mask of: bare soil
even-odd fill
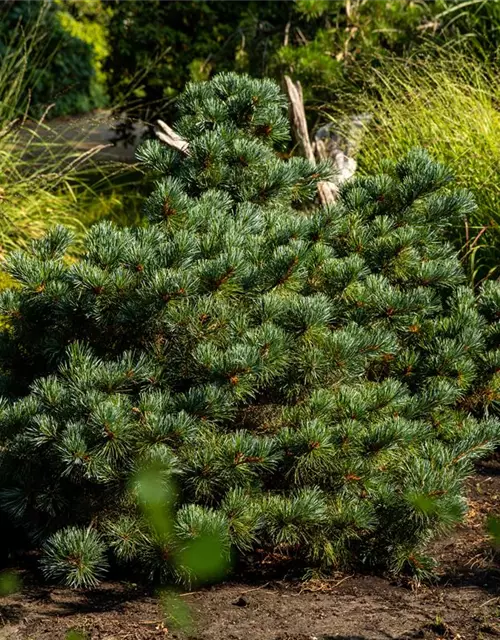
[[[232,582],[180,596],[175,602],[182,603],[189,613],[190,622],[179,625],[182,615],[170,605],[161,604],[161,598],[131,583],[109,582],[93,591],[76,591],[44,585],[35,572],[27,569],[17,570],[24,586],[20,592],[0,600],[0,639],[47,640],[135,640],[176,638],[182,640],[361,640],[425,638],[493,640],[500,637],[500,563],[485,532],[485,520],[488,515],[500,512],[500,456],[481,465],[469,483],[469,514],[467,520],[453,535],[433,545],[432,552],[439,562],[439,573],[432,585],[419,585],[366,575],[334,575],[330,580],[301,582],[271,579],[252,583]]]

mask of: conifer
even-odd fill
[[[149,226],[121,229],[106,221],[89,229],[84,258],[76,264],[64,258],[72,237],[59,226],[27,252],[12,253],[7,268],[18,285],[0,296],[0,312],[5,320],[0,339],[2,402],[0,412],[0,505],[5,516],[43,550],[43,572],[78,587],[96,584],[110,564],[124,564],[152,579],[196,581],[187,558],[195,543],[210,539],[223,559],[252,560],[258,548],[302,567],[343,568],[362,565],[425,574],[432,564],[422,551],[431,538],[448,530],[465,514],[464,482],[475,462],[499,443],[500,357],[500,287],[488,281],[477,294],[466,283],[460,262],[446,238],[448,229],[470,213],[475,204],[468,193],[455,189],[449,171],[418,150],[394,164],[384,164],[380,175],[357,178],[341,187],[338,202],[323,208],[314,203],[318,180],[329,178],[329,167],[279,155],[289,136],[285,102],[275,82],[224,73],[208,82],[189,85],[180,99],[176,131],[190,143],[186,154],[154,141],[146,142],[138,156],[157,176],[156,188],[145,204]],[[141,499],[140,474],[153,469],[169,494],[168,500]]]

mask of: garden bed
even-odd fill
[[[185,595],[181,598],[190,608],[194,626],[190,632],[178,632],[164,617],[157,598],[134,585],[110,581],[94,591],[74,591],[63,588],[50,588],[39,582],[35,574],[27,569],[19,570],[24,586],[22,592],[3,599],[0,608],[0,639],[64,640],[73,629],[89,640],[142,640],[152,638],[195,638],[199,640],[303,640],[315,637],[322,640],[333,638],[359,640],[423,638],[500,638],[500,568],[485,534],[484,524],[487,515],[499,510],[500,486],[500,455],[496,457],[478,466],[476,475],[469,482],[469,514],[466,522],[454,534],[435,545],[433,552],[439,563],[439,578],[435,585],[419,586],[366,575],[338,575],[327,581],[310,581],[305,583],[272,579],[251,583],[235,582]]]

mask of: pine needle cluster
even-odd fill
[[[5,319],[0,344],[3,401],[0,414],[0,505],[6,516],[44,548],[43,571],[72,585],[94,585],[110,564],[123,563],[152,578],[193,582],[193,548],[217,553],[227,565],[232,556],[249,561],[257,550],[309,567],[342,568],[361,565],[425,573],[431,564],[422,551],[429,540],[459,522],[466,509],[463,486],[475,460],[491,451],[499,441],[500,359],[500,287],[487,282],[478,294],[466,285],[462,268],[446,237],[448,228],[475,208],[468,193],[455,189],[448,171],[419,150],[383,168],[381,175],[358,178],[343,186],[336,204],[321,208],[314,203],[317,182],[329,176],[329,169],[298,158],[283,160],[276,152],[289,136],[285,102],[274,82],[223,73],[208,82],[188,86],[180,100],[176,131],[190,143],[187,155],[153,141],[144,145],[139,156],[157,175],[156,188],[145,204],[150,226],[123,230],[102,222],[88,232],[85,258],[73,265],[64,259],[71,235],[59,227],[28,251],[11,254],[7,269],[18,285],[0,296],[0,312]],[[145,497],[141,477],[153,469],[159,481]]]

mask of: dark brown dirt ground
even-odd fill
[[[491,546],[484,528],[486,515],[500,511],[500,455],[479,467],[469,484],[469,517],[455,534],[435,544],[432,550],[439,563],[439,576],[433,585],[419,586],[393,582],[385,578],[361,575],[338,575],[327,581],[247,583],[235,582],[181,596],[180,600],[190,612],[192,628],[178,631],[170,616],[172,610],[161,606],[157,598],[134,585],[122,583],[107,583],[95,591],[77,592],[62,588],[50,588],[41,584],[35,574],[25,570],[18,570],[24,586],[21,592],[0,600],[0,639],[37,640],[141,640],[161,638],[205,640],[362,640],[428,638],[493,640],[500,637],[500,563]]]

